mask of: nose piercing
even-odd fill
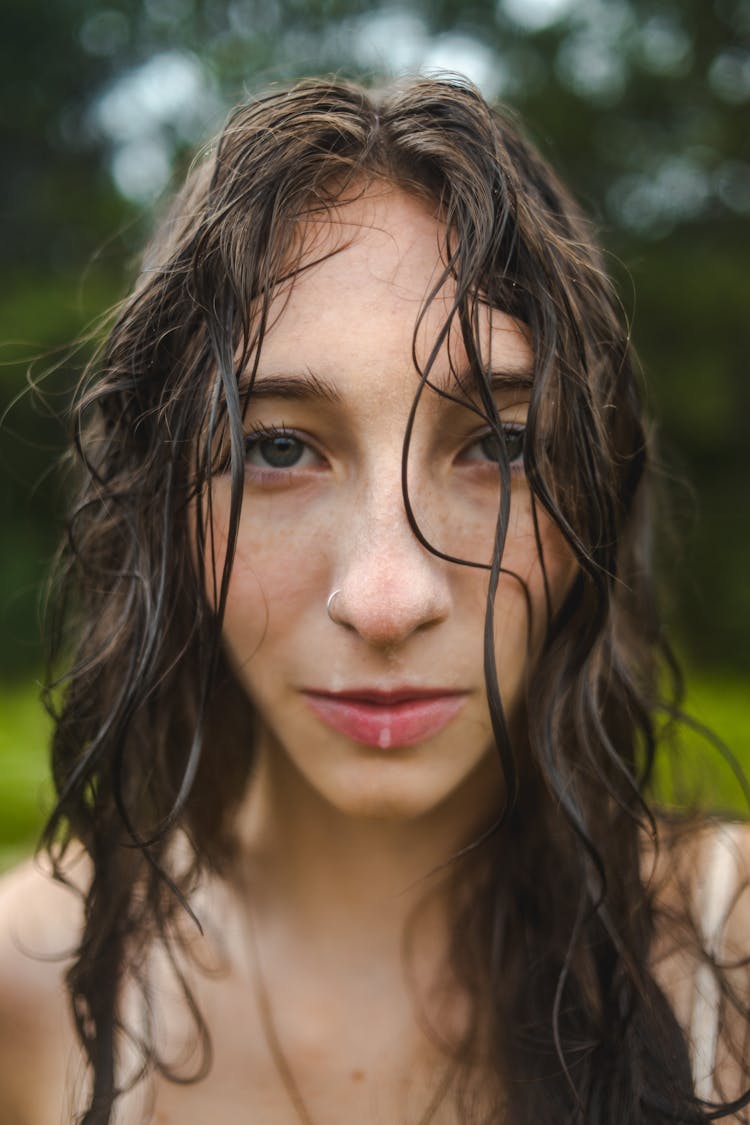
[[[328,596],[326,603],[326,612],[330,619],[335,623],[341,623],[333,616],[332,607],[334,600],[340,592],[340,589],[336,589]]]

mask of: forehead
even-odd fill
[[[327,377],[352,373],[382,379],[409,368],[413,375],[412,346],[419,364],[424,366],[451,312],[456,290],[452,279],[443,282],[446,227],[425,202],[391,185],[377,182],[356,198],[307,220],[300,231],[304,249],[300,266],[288,285],[280,289],[272,303],[268,329],[263,345],[259,375],[267,368],[281,371],[306,365]],[[509,373],[528,374],[531,366],[531,351],[522,325],[508,314],[479,305],[479,344],[484,361]],[[466,357],[457,318],[436,358],[433,374],[446,376],[450,370],[449,349],[454,366],[465,367]]]

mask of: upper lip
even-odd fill
[[[406,702],[426,700],[467,694],[460,689],[446,688],[404,687],[387,689],[368,687],[361,687],[339,690],[307,689],[307,694],[338,700],[354,702],[364,702],[382,706],[395,705]]]

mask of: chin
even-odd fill
[[[433,811],[441,802],[434,802],[428,799],[411,798],[403,793],[391,793],[381,790],[374,792],[360,789],[355,791],[323,795],[337,812],[350,819],[366,822],[395,823],[404,823],[417,820]]]
[[[475,770],[457,777],[453,776],[440,777],[424,763],[385,761],[381,758],[362,768],[362,762],[355,768],[341,771],[338,775],[327,780],[327,784],[316,786],[319,795],[342,815],[354,819],[395,823],[413,821],[448,808],[454,804],[473,801],[471,780],[477,775]]]

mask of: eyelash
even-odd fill
[[[279,438],[286,439],[298,443],[304,453],[305,449],[318,456],[314,446],[294,429],[282,425],[277,426],[259,425],[253,426],[245,438],[245,453],[247,461],[251,452],[264,441],[272,441]],[[278,478],[296,469],[297,461],[288,467],[278,466],[252,466],[254,472],[262,476]],[[525,437],[526,428],[524,424],[516,422],[501,423],[506,442]],[[509,466],[512,472],[523,472],[523,447],[520,452],[511,458],[509,451]],[[465,447],[464,452],[494,436],[490,430],[477,436]],[[494,458],[488,456],[486,464],[492,463]]]
[[[526,432],[526,427],[524,423],[516,422],[501,422],[500,427],[504,435],[509,466],[512,473],[522,473],[524,468],[524,440]],[[488,430],[474,439],[466,448],[469,449],[489,439],[494,441],[494,434],[492,430]],[[514,439],[520,439],[521,445],[520,451],[514,455],[511,444]],[[487,457],[487,464],[497,464],[497,457]]]
[[[282,424],[278,426],[268,425],[254,425],[245,437],[245,450],[246,464],[252,451],[265,441],[272,441],[276,439],[287,439],[299,444],[303,451],[308,450],[318,456],[317,452],[311,442],[294,430]],[[276,466],[251,466],[257,474],[278,477],[294,470],[297,462],[288,467]]]

